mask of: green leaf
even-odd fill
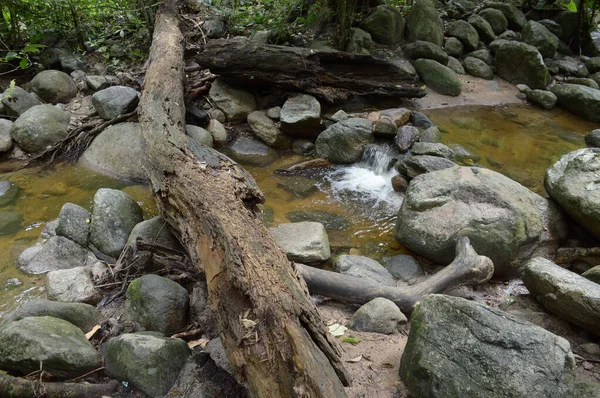
[[[41,49],[42,49],[47,46],[41,44],[29,44],[23,48],[22,53],[29,53],[36,54],[40,53]]]
[[[23,59],[22,57],[19,63],[19,67],[22,69],[26,69],[29,65],[29,62],[27,58],[23,57]]]
[[[360,341],[359,339],[353,336],[348,336],[350,337],[345,337],[342,339],[342,343],[343,342],[349,343],[355,345],[359,343]]]
[[[15,59],[19,57],[19,55],[18,53],[13,51],[9,51],[6,56],[5,59],[6,61],[10,61]]]

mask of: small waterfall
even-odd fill
[[[394,155],[397,155],[391,146],[387,145],[385,146],[381,145],[371,144],[364,151],[361,159],[357,165],[371,170],[378,175],[387,175],[393,167],[397,159]]]

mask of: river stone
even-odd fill
[[[419,142],[424,143],[441,143],[442,141],[441,133],[438,127],[434,126],[431,126],[423,131],[420,135],[419,138]]]
[[[431,59],[436,61],[446,66],[448,62],[448,54],[439,46],[430,42],[422,41],[417,41],[407,45],[403,47],[404,54],[408,57],[415,60],[423,58],[427,59]]]
[[[95,92],[109,87],[112,85],[117,85],[119,81],[115,76],[102,76],[88,75],[84,78],[88,88]]]
[[[477,32],[479,37],[485,44],[488,44],[497,38],[492,27],[488,21],[480,15],[474,14],[468,18],[467,22],[474,27]]]
[[[215,119],[211,119],[207,125],[206,130],[211,134],[213,139],[213,143],[218,147],[225,145],[229,138],[227,131],[223,125],[220,121]]]
[[[179,251],[184,250],[177,239],[172,233],[166,220],[160,216],[156,216],[151,219],[143,221],[135,225],[130,234],[126,243],[136,248],[136,241],[139,237],[148,242],[157,244],[164,247]]]
[[[463,61],[463,65],[466,72],[472,76],[488,80],[494,80],[494,74],[492,70],[488,64],[481,60],[471,56],[467,56]]]
[[[352,118],[347,120],[336,123],[329,127],[318,136],[315,145],[317,155],[334,163],[353,163],[360,160],[365,147],[374,141],[372,129],[372,122],[368,120],[360,118]]]
[[[595,129],[588,133],[585,137],[585,142],[589,145],[587,146],[596,147],[600,147],[600,129]]]
[[[600,336],[600,285],[584,277],[563,268],[546,259],[537,257],[527,262],[522,277],[526,287],[530,292],[548,311],[593,333]]]
[[[506,31],[508,27],[508,22],[502,11],[492,8],[486,8],[482,10],[477,14],[484,18],[490,25],[495,35],[499,35]]]
[[[40,152],[61,140],[67,136],[70,118],[70,114],[52,105],[47,104],[33,106],[23,113],[19,117],[14,123],[11,134],[13,139],[16,141],[20,148],[29,153]]]
[[[563,31],[562,39],[565,41],[568,41],[572,39],[577,30],[578,18],[578,13],[574,11],[563,11],[557,13],[553,18],[561,27]]]
[[[353,276],[359,278],[368,280],[388,286],[395,286],[394,280],[391,274],[381,264],[374,260],[364,256],[354,255],[340,255],[334,262],[333,266],[336,271],[342,274]]]
[[[480,60],[491,66],[494,64],[494,58],[490,51],[486,49],[480,49],[472,52],[467,55],[470,57],[472,57]]]
[[[201,127],[187,124],[186,127],[186,134],[193,140],[198,144],[205,145],[212,148],[213,146],[213,139],[212,135],[208,131]]]
[[[293,211],[286,214],[286,218],[292,222],[295,223],[306,221],[318,222],[324,225],[327,230],[344,230],[350,227],[350,223],[346,217],[335,213],[317,210],[300,210],[296,211]]]
[[[446,41],[444,45],[444,49],[445,53],[449,56],[455,57],[459,57],[463,55],[464,51],[464,47],[461,41],[458,39],[454,37],[449,37]],[[443,64],[447,65],[447,62]]]
[[[525,43],[510,41],[502,43],[497,50],[495,58],[498,76],[514,84],[526,84],[533,89],[545,89],[551,79],[542,57],[536,48]],[[519,59],[519,63],[514,61]]]
[[[59,378],[73,378],[87,373],[102,366],[102,357],[88,341],[81,329],[64,320],[47,316],[41,317],[30,317],[8,323],[0,331],[0,369],[11,370],[27,374],[39,370],[42,363],[43,370]]]
[[[38,317],[47,316],[62,319],[76,326],[86,333],[94,327],[102,322],[102,317],[100,311],[88,304],[78,303],[66,303],[55,301],[40,299],[36,299],[27,302],[0,321],[0,329],[6,324],[11,322],[20,320],[29,317]]]
[[[319,191],[317,185],[317,181],[311,178],[307,177],[294,175],[288,176],[277,176],[275,179],[278,187],[283,189],[293,194],[299,198],[306,198]]]
[[[237,162],[244,165],[257,166],[266,166],[272,163],[279,158],[277,151],[266,145],[261,141],[247,137],[240,137],[229,147],[224,149],[223,152]]]
[[[429,87],[440,94],[452,96],[459,96],[462,90],[462,84],[454,72],[449,68],[435,61],[427,59],[419,59],[414,62],[414,65],[420,77],[426,84]]]
[[[68,238],[83,247],[87,247],[90,231],[91,213],[82,207],[72,203],[67,203],[63,205],[59,214],[58,223],[56,230],[56,234]]]
[[[174,281],[152,274],[148,274],[134,280],[130,283],[126,293],[126,308],[131,318],[147,330],[160,332],[168,335],[183,331],[186,325],[189,308],[189,295],[186,289]]]
[[[586,271],[582,274],[582,276],[600,285],[600,266],[596,266]]]
[[[581,77],[586,77],[590,76],[589,72],[585,64],[579,63],[571,59],[564,59],[560,60],[555,61],[559,71],[562,74]]]
[[[17,185],[11,182],[7,181],[0,181],[0,206],[5,206],[14,202],[17,196],[19,189]]]
[[[497,2],[486,3],[486,7],[496,9],[502,12],[506,18],[508,23],[508,28],[517,31],[521,31],[527,22],[527,20],[523,12],[514,5],[509,3]]]
[[[288,98],[281,109],[280,116],[280,120],[281,130],[285,133],[293,137],[300,138],[314,138],[319,134],[320,128],[320,120],[321,107],[319,102],[312,96],[304,94],[297,94]]]
[[[157,334],[143,333],[128,333],[111,339],[101,347],[105,358],[105,366],[108,374],[117,379],[129,382],[136,388],[151,397],[163,397],[175,382],[189,355],[190,351],[185,341],[177,338],[164,337]]]
[[[92,276],[92,270],[88,267],[76,267],[71,269],[51,271],[47,274],[46,285],[47,298],[50,300],[73,303],[85,303],[95,305],[102,299],[102,294],[99,290],[95,288]]]
[[[585,148],[574,151],[562,156],[557,162],[546,171],[545,182],[545,188],[549,195],[553,199],[576,221],[596,237],[600,239],[600,187],[597,174],[600,169],[600,148]]]
[[[586,61],[586,66],[589,72],[592,74],[599,72],[600,72],[600,57],[593,57]]]
[[[465,75],[467,73],[466,72],[463,66],[460,61],[453,57],[449,57],[448,64],[447,66],[453,71],[457,74]]]
[[[229,85],[218,78],[212,85],[209,94],[210,99],[214,102],[217,107],[224,112],[228,120],[236,123],[245,121],[248,114],[257,108],[255,97],[249,92]]]
[[[31,81],[32,89],[37,95],[45,101],[53,104],[60,103],[68,103],[77,93],[77,86],[71,77],[62,71],[54,70],[46,70],[37,74]]]
[[[295,139],[292,143],[292,151],[297,154],[304,156],[315,156],[315,144],[309,140],[305,139]]]
[[[409,41],[421,40],[431,42],[439,46],[443,44],[444,33],[442,20],[435,7],[435,2],[432,0],[417,0],[413,5],[406,19],[406,39]]]
[[[424,274],[423,269],[415,258],[409,255],[397,255],[383,258],[382,260],[386,268],[392,276],[406,282],[412,283],[420,276]]]
[[[92,95],[92,104],[100,116],[105,120],[109,120],[133,110],[137,106],[138,100],[138,92],[132,88],[125,86],[113,86],[99,91]]]
[[[331,255],[328,236],[324,225],[318,222],[285,223],[269,229],[276,242],[282,249],[290,260],[305,263],[311,263],[327,261]]]
[[[99,250],[106,255],[117,258],[124,247],[131,232],[135,225],[143,220],[143,212],[137,202],[126,193],[118,190],[102,188],[95,193],[94,199],[89,241]]]
[[[402,173],[410,178],[414,178],[417,176],[422,174],[449,168],[456,167],[457,164],[448,159],[442,157],[427,155],[419,155],[417,156],[412,156],[405,159],[399,165],[399,171],[402,167]]]
[[[146,182],[147,178],[142,166],[142,162],[144,155],[141,132],[138,123],[120,123],[107,128],[95,138],[89,147],[82,155],[80,162],[91,169],[98,172],[123,180],[139,182]]]
[[[359,28],[354,27],[350,29],[348,41],[345,51],[347,52],[368,55],[371,53],[372,41],[371,35],[367,32]]]
[[[441,143],[434,143],[418,142],[413,145],[412,150],[412,155],[428,155],[441,157],[453,160],[454,156],[454,152],[447,146]]]
[[[362,29],[370,34],[373,40],[381,44],[390,45],[398,43],[403,40],[405,25],[403,15],[395,8],[389,5],[384,4],[376,7],[371,11],[366,19],[360,25]]]
[[[557,101],[557,97],[552,92],[545,90],[528,90],[526,93],[527,100],[533,104],[538,106],[544,109],[549,110],[553,109],[556,105]]]
[[[580,85],[572,84],[562,84],[558,85],[553,85],[549,90],[556,95],[558,99],[558,104],[565,109],[583,118],[597,123],[600,122],[600,90]]]
[[[426,115],[421,112],[416,111],[412,111],[410,117],[410,121],[414,127],[425,129],[435,125]]]
[[[391,118],[387,116],[382,116],[373,126],[373,132],[375,136],[386,138],[392,138],[396,136],[397,130],[397,126]]]
[[[595,89],[599,89],[600,87],[596,81],[590,78],[574,77],[566,77],[564,80],[565,83],[576,84],[582,85]]]
[[[205,33],[206,37],[213,39],[221,38],[225,35],[226,27],[224,22],[218,19],[208,19],[202,24],[202,28]]]
[[[525,25],[522,32],[524,42],[537,48],[542,56],[545,58],[552,58],[556,52],[557,46],[558,48],[559,39],[544,26],[538,22],[529,20]]]
[[[471,152],[462,146],[458,144],[450,144],[448,145],[454,152],[456,160],[460,162],[473,163],[479,161],[481,157],[478,155]]]
[[[21,227],[23,221],[23,217],[21,213],[14,211],[2,211],[0,214],[0,235],[11,235],[19,231]]]
[[[371,332],[385,334],[393,334],[398,333],[398,326],[407,323],[407,318],[400,310],[396,304],[390,300],[385,298],[376,298],[361,306],[352,316],[349,323],[349,329],[365,332]]]
[[[575,360],[568,341],[543,329],[497,309],[463,299],[442,295],[428,295],[417,304],[411,316],[411,328],[406,346],[400,364],[400,377],[412,395],[423,397],[477,397],[496,398],[519,397],[556,398],[572,396],[573,391]]]
[[[55,270],[72,268],[80,266],[91,266],[96,260],[92,253],[69,239],[61,236],[54,236],[42,245],[35,245],[25,250],[19,257],[17,262],[21,271],[30,274],[40,274]]]
[[[397,127],[400,127],[404,125],[409,122],[412,113],[411,110],[404,108],[391,108],[389,109],[384,109],[378,113],[383,117],[388,117],[394,122]]]
[[[6,119],[0,118],[0,154],[9,151],[12,147],[12,141],[11,132],[14,123],[11,121]],[[2,114],[0,109],[0,115]],[[1,108],[1,102],[0,105]]]
[[[494,264],[496,277],[501,278],[520,275],[523,261],[534,255],[545,255],[556,249],[560,239],[564,237],[564,221],[557,207],[552,203],[505,176],[487,169],[472,167],[454,167],[421,175],[412,180],[398,215],[395,237],[404,247],[439,264],[448,264],[454,259],[456,242],[459,236],[468,236],[477,253],[491,258]]]
[[[15,86],[9,96],[10,89],[6,89],[0,96],[2,104],[6,113],[11,116],[19,116],[32,107],[43,104],[37,99],[37,97],[29,93],[20,87],[19,86]]]
[[[455,20],[450,23],[446,29],[446,35],[452,37],[456,37],[462,42],[465,47],[466,51],[472,51],[478,48],[479,40],[479,36],[476,29],[471,25],[467,22],[463,20]]]
[[[563,33],[562,26],[558,23],[557,22],[550,19],[545,19],[543,20],[537,21],[547,29],[559,39],[563,37]]]
[[[247,120],[250,127],[257,137],[261,139],[266,144],[272,147],[280,149],[289,149],[292,143],[292,139],[284,134],[283,134],[278,125],[273,119],[268,116],[266,111],[254,111],[249,114]]]

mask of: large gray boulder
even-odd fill
[[[550,87],[550,91],[555,94],[558,100],[558,104],[563,108],[583,118],[597,123],[600,122],[600,90],[576,84],[561,84]]]
[[[597,174],[600,169],[600,148],[585,148],[574,151],[562,156],[556,163],[547,170],[544,184],[549,196],[559,204],[571,218],[581,225],[597,238],[600,238],[600,186]]]
[[[91,213],[82,207],[72,203],[67,203],[62,206],[58,219],[58,223],[56,229],[56,234],[68,238],[83,247],[87,247],[90,231]]]
[[[564,222],[560,213],[555,205],[512,180],[491,170],[473,167],[454,167],[421,175],[411,181],[398,216],[395,237],[403,246],[440,264],[448,264],[454,259],[456,242],[459,236],[468,236],[478,254],[491,258],[495,267],[495,276],[500,278],[516,276],[520,274],[523,261],[536,254],[543,255],[553,252],[564,235]]]
[[[499,10],[492,8],[486,8],[481,10],[478,15],[485,19],[490,25],[495,35],[499,35],[506,31],[508,27],[508,22],[506,18],[503,13]]]
[[[124,247],[131,232],[136,225],[143,220],[143,212],[137,202],[126,193],[118,190],[101,188],[96,193],[94,197],[93,210],[91,223],[90,236],[89,240],[95,247],[103,253],[112,257],[117,258]]]
[[[543,25],[533,20],[527,22],[523,29],[522,33],[524,42],[537,48],[541,55],[545,58],[553,58],[560,40]]]
[[[77,93],[77,86],[71,77],[67,74],[61,71],[55,70],[46,70],[37,74],[31,81],[32,89],[37,95],[45,101],[53,104],[60,103],[68,103]]]
[[[448,26],[446,30],[446,35],[452,37],[456,37],[462,42],[465,47],[466,51],[472,51],[478,49],[479,40],[479,36],[477,31],[472,25],[467,22],[463,20],[456,20],[451,22]]]
[[[105,358],[105,366],[108,374],[117,379],[129,382],[135,387],[151,397],[163,397],[175,382],[190,353],[188,346],[184,340],[165,337],[152,333],[129,333],[111,339],[101,347]]]
[[[174,281],[152,274],[148,274],[134,280],[129,285],[126,294],[126,308],[131,318],[147,330],[160,332],[166,334],[172,334],[183,331],[186,325],[189,308],[189,295],[186,289]]]
[[[81,158],[81,163],[93,170],[123,180],[139,182],[146,182],[147,178],[142,166],[142,160],[144,156],[141,133],[138,123],[120,123],[107,128],[95,138],[89,147],[83,154]]]
[[[76,326],[86,333],[94,327],[102,322],[102,317],[100,311],[90,305],[81,303],[67,303],[55,301],[39,299],[35,299],[27,302],[1,320],[0,325],[0,329],[6,324],[11,322],[20,320],[29,317],[41,317],[45,316],[62,319]]]
[[[92,104],[100,116],[104,119],[109,120],[133,110],[136,106],[138,102],[138,93],[135,89],[125,86],[113,86],[99,91],[92,95]]]
[[[493,80],[494,74],[490,66],[483,61],[477,58],[471,56],[467,56],[463,61],[463,65],[466,72],[472,76],[488,80]]]
[[[384,4],[376,7],[370,12],[368,16],[361,24],[361,28],[370,34],[373,40],[381,44],[390,45],[399,43],[403,39],[405,26],[404,18],[399,10],[389,5]]]
[[[27,374],[39,370],[41,365],[44,371],[61,378],[75,378],[102,366],[102,359],[100,355],[88,341],[81,329],[61,319],[44,316],[42,317],[30,317],[8,323],[0,331],[0,368],[4,370],[12,370]]]
[[[314,138],[320,133],[320,119],[321,107],[319,102],[312,96],[304,94],[296,94],[287,99],[280,111],[280,120],[281,130],[285,133],[293,137],[302,138]]]
[[[17,261],[19,268],[24,272],[30,274],[39,274],[61,269],[68,269],[81,266],[91,266],[97,261],[94,255],[88,250],[80,246],[71,240],[62,236],[53,236],[47,242],[42,245],[36,245],[28,248],[20,255]]]
[[[20,148],[29,153],[33,153],[42,151],[61,140],[67,136],[70,117],[69,113],[65,112],[60,109],[48,104],[44,105],[36,105],[23,112],[14,123],[11,135]]]
[[[406,39],[410,41],[419,40],[428,41],[440,46],[443,44],[444,34],[443,24],[439,14],[435,7],[435,2],[432,0],[418,0],[413,3],[411,10],[406,19]]]
[[[46,290],[48,299],[57,301],[73,303],[85,303],[95,305],[102,299],[102,293],[94,286],[91,267],[76,267],[71,269],[51,271],[47,274],[46,285]]]
[[[550,82],[550,75],[541,55],[536,48],[525,43],[513,41],[504,41],[498,47],[495,58],[498,76],[514,84],[525,84],[534,89],[545,89]],[[519,63],[514,61],[519,59]]]
[[[600,285],[584,277],[563,268],[544,258],[532,258],[526,265],[523,272],[523,281],[530,292],[547,310],[561,318],[578,325],[591,332],[600,335]]]
[[[371,53],[372,41],[371,35],[367,32],[359,28],[354,27],[350,29],[349,37],[346,46],[345,51],[347,52],[368,55]]]
[[[411,317],[411,328],[400,366],[400,377],[412,395],[422,397],[507,398],[512,397],[559,398],[573,396],[575,360],[568,341],[528,322],[524,322],[505,312],[475,302],[443,295],[428,295],[416,305]]]
[[[305,263],[313,263],[326,261],[330,258],[331,254],[327,232],[323,224],[316,222],[285,223],[269,229],[275,241],[286,254],[290,260]]]
[[[517,31],[521,31],[521,30],[527,22],[527,20],[523,12],[513,4],[502,2],[494,2],[490,3],[486,3],[486,7],[496,9],[502,12],[506,18],[508,23],[508,28]]]
[[[143,240],[176,250],[183,250],[178,240],[171,232],[168,224],[166,220],[160,216],[156,216],[151,219],[143,221],[135,225],[130,234],[126,244],[136,247],[136,240],[139,238],[145,239]]]
[[[367,332],[371,332],[385,334],[394,334],[398,332],[398,327],[407,322],[407,318],[400,310],[396,304],[390,300],[385,298],[376,298],[361,306],[352,316],[349,323],[349,329]]]
[[[290,148],[292,143],[292,139],[284,134],[280,129],[277,122],[272,119],[268,116],[266,111],[254,111],[249,114],[247,120],[250,127],[257,137],[261,139],[266,144],[275,148],[284,149]]]
[[[212,85],[208,95],[214,103],[225,115],[230,122],[241,122],[245,121],[249,113],[257,109],[256,101],[253,95],[247,91],[228,85],[220,79],[217,79]]]
[[[488,44],[497,38],[492,27],[488,21],[480,15],[476,14],[472,14],[468,19],[468,23],[472,25],[476,30],[480,38],[484,43]]]
[[[10,88],[6,89],[0,96],[2,104],[6,113],[11,116],[20,116],[31,107],[42,104],[36,97],[18,86],[15,86],[11,92]]]
[[[366,119],[358,118],[352,118],[334,124],[321,133],[318,137],[315,143],[316,152],[319,157],[327,159],[334,163],[354,163],[360,159],[366,146],[374,141],[372,126],[372,122]]]
[[[374,260],[364,256],[354,255],[341,255],[334,261],[334,268],[337,272],[389,286],[396,286],[392,276],[381,264]]]
[[[443,95],[456,96],[460,95],[462,88],[462,84],[455,73],[449,68],[435,61],[427,59],[419,59],[414,62],[414,65],[420,77],[426,84],[431,89]]]
[[[439,46],[430,42],[422,41],[419,40],[404,46],[403,50],[405,55],[410,58],[415,60],[422,58],[431,59],[436,61],[446,66],[448,62],[448,54]]]
[[[228,147],[223,149],[223,153],[230,157],[237,162],[244,165],[257,166],[266,166],[272,163],[279,158],[277,151],[257,139],[241,136]]]

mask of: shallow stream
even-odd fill
[[[402,196],[392,191],[389,181],[394,173],[385,170],[385,158],[378,164],[371,159],[352,166],[337,166],[297,179],[290,190],[289,177],[274,174],[274,170],[306,159],[296,155],[287,155],[265,168],[248,167],[266,196],[265,219],[271,225],[289,222],[293,212],[304,211],[321,211],[344,216],[336,218],[332,228],[345,228],[328,230],[333,252],[351,252],[379,259],[383,256],[407,252],[392,238],[396,215],[402,200]],[[599,126],[575,117],[559,110],[543,111],[525,105],[501,107],[465,107],[429,110],[425,112],[441,129],[443,143],[458,144],[481,157],[476,163],[502,173],[543,195],[543,179],[545,170],[563,154],[585,146],[582,135]],[[0,237],[0,317],[14,306],[15,302],[40,293],[44,278],[22,274],[15,265],[17,256],[36,241],[45,224],[56,219],[63,204],[69,201],[90,209],[95,191],[102,187],[122,189],[141,203],[147,219],[157,213],[148,187],[127,184],[92,172],[80,166],[60,165],[47,170],[27,169],[3,174],[0,178],[17,184],[20,190],[15,201],[1,209],[19,211],[23,216],[23,228],[15,234]],[[19,286],[8,283],[15,278],[20,281]]]

